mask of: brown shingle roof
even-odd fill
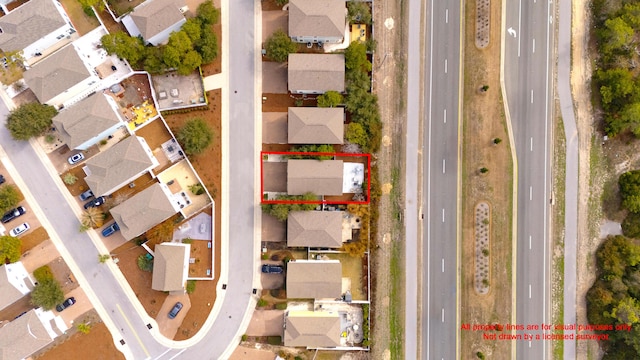
[[[145,2],[136,8],[130,15],[133,22],[134,22],[143,38],[147,40],[160,33],[175,24],[185,19],[183,15],[180,11],[180,7],[185,6],[176,0],[152,0]]]
[[[288,108],[288,143],[293,144],[343,144],[344,130],[344,108],[294,107]]]
[[[0,329],[0,359],[7,360],[19,360],[27,357],[49,344],[53,340],[38,317],[35,310],[30,310],[25,314],[7,324]]]
[[[119,123],[120,119],[114,111],[107,99],[102,93],[97,93],[84,99],[70,108],[62,111],[53,118],[53,124],[61,137],[72,150],[108,129]]]
[[[24,73],[24,79],[41,103],[45,103],[72,87],[91,76],[89,71],[72,44],[69,44],[51,55],[42,60]]]
[[[2,29],[2,33],[0,33],[0,49],[5,52],[9,52],[21,50],[37,41],[55,30],[64,26],[66,22],[54,4],[52,0],[31,0],[22,5],[0,18],[0,29]]]
[[[292,247],[320,247],[337,248],[342,245],[342,224],[343,212],[339,211],[297,211],[288,213],[287,226],[287,246]]]
[[[289,35],[292,37],[333,37],[340,38],[344,37],[346,21],[346,9],[344,0],[290,0],[289,5]]]
[[[141,234],[170,217],[178,212],[173,203],[168,197],[170,193],[165,184],[156,183],[127,200],[121,204],[111,209],[110,212],[120,228],[120,231],[125,239],[129,240]]]
[[[288,263],[287,268],[287,275],[286,279],[287,283],[287,297],[294,299],[312,299],[337,298],[341,296],[342,292],[342,268],[341,263],[337,260],[325,260],[321,261],[311,260],[297,260]]]
[[[339,313],[331,311],[289,311],[285,320],[284,345],[294,347],[322,348],[323,347],[336,347],[340,345],[340,320]]]
[[[148,153],[145,140],[143,138],[135,136],[130,136],[117,144],[89,159],[86,163],[86,171],[89,175],[85,179],[87,184],[96,196],[107,195],[116,190],[122,184],[132,180],[137,177],[142,173],[156,166],[157,162],[152,154]]]
[[[154,258],[152,282],[152,289],[160,291],[178,291],[184,289],[184,285],[186,280],[188,269],[188,258],[190,251],[190,245],[179,243],[163,243],[155,246],[154,253]]]
[[[344,92],[345,88],[345,59],[343,54],[290,54],[288,58],[288,90],[294,92],[312,92],[323,93],[331,90],[340,92]]]
[[[290,195],[300,195],[311,192],[317,195],[342,195],[343,171],[343,160],[313,160],[289,159],[287,162],[287,193]]]

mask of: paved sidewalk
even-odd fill
[[[221,74],[215,74],[204,78],[203,83],[204,81],[204,88],[205,92],[210,90],[219,89],[227,87],[227,80],[225,75],[224,77],[224,73],[219,73]],[[224,104],[221,106],[225,106]],[[224,123],[224,118],[223,121]]]

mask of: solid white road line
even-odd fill
[[[445,270],[445,261],[443,257],[442,259],[442,270],[443,274]]]
[[[447,121],[447,111],[448,110],[444,109],[444,123],[448,122]]]
[[[521,34],[521,23],[522,5],[522,0],[520,0],[519,3],[518,25],[518,34],[522,35]],[[520,35],[519,37],[518,35],[518,57],[520,57],[521,47]]]
[[[448,59],[445,59],[444,66],[444,72],[445,74],[448,73]]]
[[[443,207],[442,212],[442,221],[444,224],[445,220],[445,210]]]
[[[529,239],[529,250],[533,249],[532,248],[532,237],[530,234]]]
[[[448,9],[445,9],[445,23],[448,23],[449,12]]]
[[[443,164],[443,175],[446,171],[446,165],[445,160],[444,158],[442,162]]]
[[[442,313],[441,311],[442,315],[442,323],[446,322],[445,321],[445,311],[443,307],[442,309]]]
[[[532,88],[531,93],[531,102],[533,105],[534,99],[534,92]]]
[[[533,38],[533,42],[532,53],[535,53],[535,48],[536,42],[535,38]]]
[[[529,298],[531,299],[532,298],[531,285],[530,283],[529,285]]]
[[[532,186],[530,186],[530,200],[532,200]]]
[[[530,151],[533,151],[533,139],[531,136],[530,141]]]

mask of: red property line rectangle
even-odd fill
[[[357,154],[347,153],[306,152],[287,152],[265,151],[260,151],[260,187],[261,203],[264,204],[369,204],[371,191],[371,155],[364,153]],[[366,201],[342,201],[320,200],[265,200],[263,196],[264,192],[264,186],[263,159],[265,155],[294,155],[317,156],[328,156],[359,157],[366,157],[367,161],[367,182]]]

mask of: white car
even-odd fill
[[[84,159],[84,155],[81,153],[76,153],[68,158],[68,162],[70,165],[74,165],[78,163]]]
[[[24,233],[30,229],[29,225],[28,223],[24,223],[20,225],[11,230],[10,233],[11,236],[16,237]]]

